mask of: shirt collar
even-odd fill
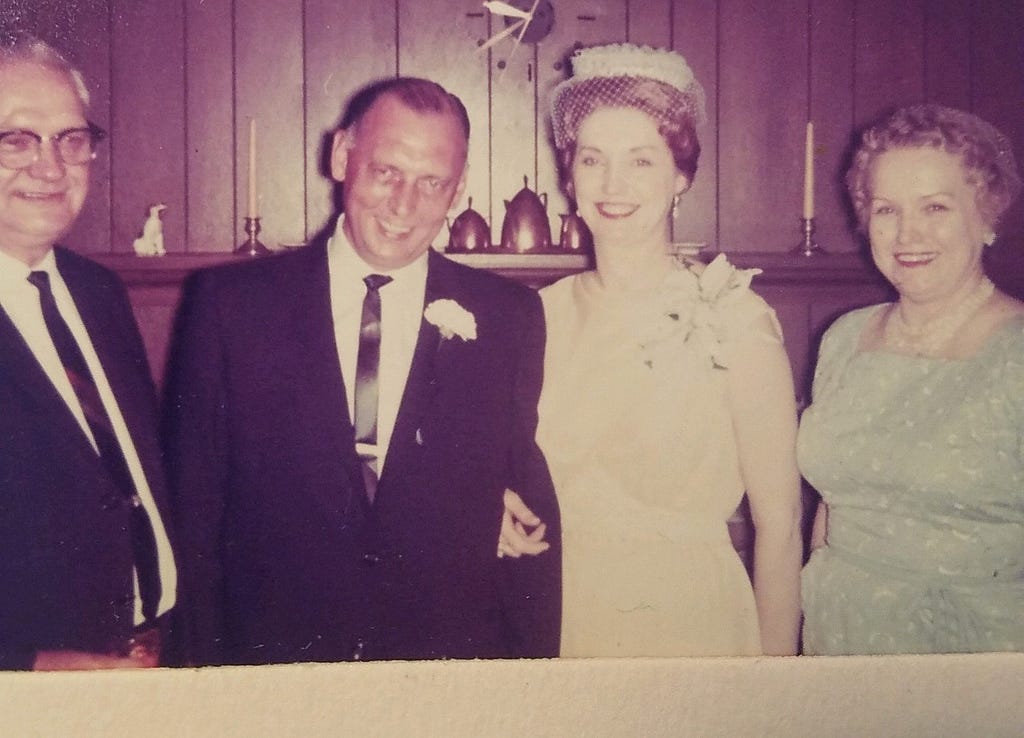
[[[55,254],[51,248],[37,265],[30,267],[20,260],[0,250],[0,279],[7,283],[20,283],[25,282],[32,271],[46,271],[52,279],[58,275]]]
[[[369,274],[380,273],[391,277],[395,283],[410,284],[420,283],[425,285],[429,258],[429,249],[411,263],[393,270],[383,270],[370,265],[356,253],[343,229],[344,215],[338,217],[334,232],[328,243],[327,249],[329,261],[337,268],[337,275],[346,284],[356,284],[363,289],[363,277]]]

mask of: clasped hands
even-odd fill
[[[549,549],[551,545],[544,541],[546,526],[540,518],[529,509],[518,494],[511,490],[506,489],[504,496],[504,508],[497,549],[498,558],[510,557],[517,558],[523,555],[537,555]],[[526,529],[533,528],[532,532]]]

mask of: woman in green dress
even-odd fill
[[[813,553],[802,574],[805,654],[877,654],[1024,650],[1024,304],[995,288],[983,271],[982,254],[995,240],[995,228],[1022,186],[1007,138],[978,117],[934,104],[903,108],[864,133],[846,182],[876,265],[898,292],[897,301],[856,310],[837,320],[823,338],[814,381],[813,403],[802,416],[797,453],[802,473],[822,496],[812,534]]]

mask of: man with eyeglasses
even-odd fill
[[[70,230],[86,199],[91,163],[104,132],[86,119],[88,93],[80,74],[53,48],[31,37],[0,39],[0,668],[49,670],[145,667],[158,665],[161,625],[175,601],[177,574],[164,522],[164,485],[157,435],[157,404],[144,350],[123,285],[110,271],[55,244]]]

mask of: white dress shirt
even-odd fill
[[[49,252],[39,264],[31,269],[21,261],[0,250],[0,305],[7,314],[46,374],[76,419],[82,431],[95,449],[96,443],[44,321],[38,289],[27,280],[32,271],[44,271],[48,273],[53,294],[59,311],[81,350],[126,461],[137,492],[150,519],[156,540],[161,589],[158,615],[172,609],[176,599],[177,572],[168,537],[128,429],[85,326],[66,284],[58,271],[53,251]],[[135,622],[140,625],[143,620],[137,577],[135,581]]]
[[[428,259],[427,252],[410,264],[396,270],[386,271],[370,266],[355,252],[342,228],[344,216],[340,216],[327,248],[332,316],[338,354],[344,380],[350,417],[354,418],[354,395],[362,305],[367,290],[362,278],[370,274],[385,274],[393,280],[379,289],[381,300],[381,331],[378,381],[377,474],[382,475],[391,438],[417,343],[424,306]]]

